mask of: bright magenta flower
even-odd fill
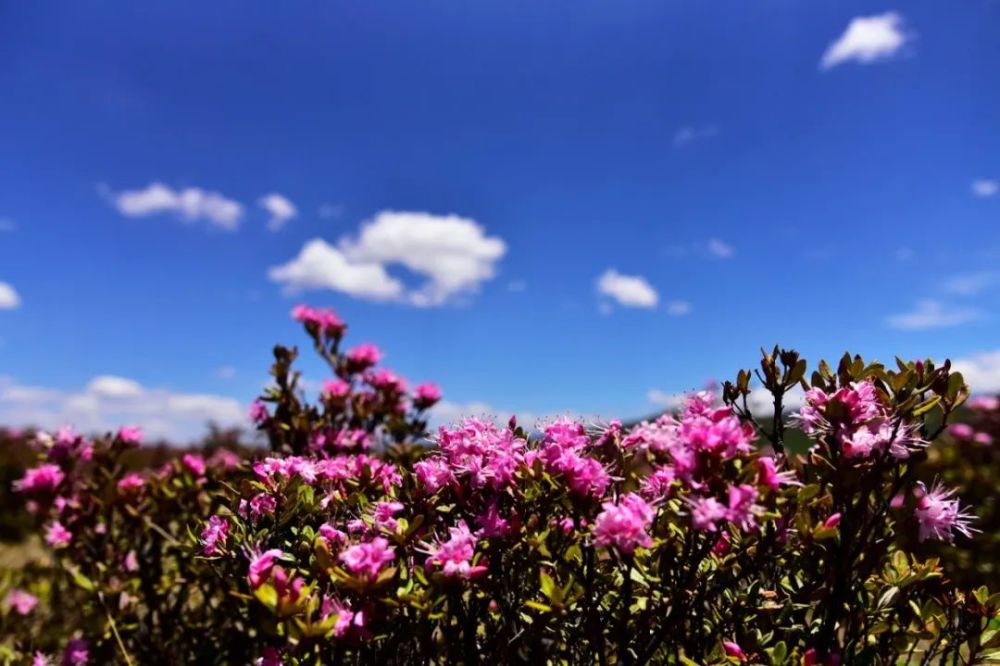
[[[413,395],[414,406],[419,409],[426,409],[432,406],[441,400],[442,396],[442,392],[438,385],[430,382],[419,384],[414,390]]]
[[[46,529],[46,535],[45,537],[46,543],[55,548],[61,548],[69,545],[73,536],[71,532],[67,529],[58,521],[53,521]]]
[[[436,565],[440,567],[445,576],[468,579],[475,578],[486,572],[486,566],[472,566],[471,562],[473,558],[477,539],[469,530],[465,521],[460,521],[457,526],[449,528],[450,539],[430,544],[425,542],[424,546],[428,555],[425,565],[429,568]]]
[[[342,335],[346,329],[346,325],[333,310],[313,308],[303,304],[294,307],[291,312],[291,318],[309,327],[315,327],[317,331],[330,336],[338,337]]]
[[[387,540],[381,537],[376,537],[372,541],[360,543],[350,547],[340,554],[340,560],[352,574],[360,575],[369,579],[375,579],[385,564],[395,559],[395,555]]]
[[[376,345],[369,343],[363,343],[354,347],[347,351],[346,356],[349,366],[354,371],[359,371],[367,369],[378,364],[382,358],[382,353]]]
[[[275,560],[287,557],[281,549],[270,549],[255,557],[250,563],[248,569],[248,581],[253,589],[259,588],[270,576],[275,565]]]
[[[59,466],[51,463],[28,469],[20,480],[14,482],[14,489],[19,492],[32,493],[53,493],[64,480],[65,475]]]
[[[196,477],[203,477],[206,471],[206,464],[204,459],[201,455],[188,453],[182,456],[182,463],[184,467]]]
[[[603,510],[597,517],[594,524],[594,541],[597,546],[606,548],[614,546],[623,553],[630,554],[639,546],[648,547],[653,543],[648,533],[654,516],[654,509],[636,493],[630,493],[620,498],[617,504],[610,502],[602,503]]]
[[[38,604],[38,599],[33,595],[21,589],[14,589],[8,595],[6,599],[7,605],[20,615],[25,616],[30,614]]]
[[[128,474],[118,481],[117,487],[120,492],[125,495],[133,495],[139,491],[146,484],[144,479],[140,474],[132,472]]]
[[[736,642],[725,640],[722,642],[724,650],[727,656],[735,658],[742,662],[747,660],[747,657],[741,647]]]
[[[208,523],[201,533],[201,543],[203,547],[203,553],[207,556],[213,556],[217,554],[221,548],[225,548],[228,535],[229,524],[227,520],[217,515],[213,515],[209,519]]]

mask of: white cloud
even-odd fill
[[[1000,189],[1000,181],[993,179],[977,179],[972,182],[971,186],[971,190],[973,194],[979,197],[993,197]]]
[[[216,378],[226,380],[235,378],[237,374],[237,371],[235,367],[227,365],[217,368],[214,374]]]
[[[708,250],[711,255],[720,258],[731,258],[735,253],[734,248],[730,245],[717,238],[711,238],[708,242]]]
[[[891,327],[904,330],[917,330],[958,326],[979,319],[983,314],[975,308],[965,307],[953,307],[931,299],[918,301],[915,309],[911,312],[895,314],[888,317],[887,322]]]
[[[691,311],[692,307],[689,302],[681,300],[675,300],[673,301],[668,301],[665,305],[667,313],[673,316],[683,316],[689,314]]]
[[[239,202],[227,198],[219,193],[192,187],[176,190],[158,182],[154,182],[142,190],[127,190],[110,196],[112,203],[120,213],[128,217],[143,217],[156,214],[173,213],[183,221],[190,222],[205,220],[216,227],[229,231],[237,229],[243,214],[243,207]]]
[[[641,276],[624,275],[612,268],[607,270],[598,278],[596,287],[599,294],[612,298],[621,306],[653,309],[657,306],[659,299],[657,291]]]
[[[689,393],[679,392],[668,392],[657,389],[652,389],[647,392],[647,400],[661,409],[667,411],[676,411],[683,407]],[[747,399],[747,404],[751,412],[756,415],[765,414],[773,414],[773,396],[764,388],[759,386],[752,389]],[[800,386],[796,386],[786,393],[783,398],[783,411],[787,412],[800,409],[805,403],[805,395]]]
[[[547,423],[560,418],[569,418],[589,425],[607,423],[608,417],[597,414],[575,412],[571,410],[539,413],[534,412],[499,409],[485,402],[474,401],[459,403],[445,400],[438,403],[428,411],[428,420],[431,428],[434,429],[441,425],[450,426],[465,418],[474,417],[501,425],[506,425],[512,416],[516,416],[517,423],[529,432]]]
[[[717,127],[710,125],[702,127],[686,126],[680,127],[675,133],[673,139],[674,148],[680,148],[695,142],[716,137],[719,132]]]
[[[105,375],[95,377],[80,390],[70,391],[18,384],[12,377],[0,377],[0,422],[13,426],[36,426],[50,430],[68,424],[85,433],[109,432],[124,424],[134,424],[142,427],[150,439],[165,438],[174,442],[182,443],[195,440],[205,434],[207,423],[211,421],[223,426],[247,426],[246,409],[239,401],[225,396],[176,392],[162,388],[147,388],[131,379]]]
[[[267,211],[270,215],[267,225],[267,228],[272,231],[277,231],[284,227],[291,219],[297,216],[298,212],[296,207],[289,199],[278,193],[271,193],[259,199],[258,204]]]
[[[972,296],[980,293],[986,289],[1000,283],[1000,272],[996,271],[982,271],[977,273],[973,273],[955,276],[945,282],[944,286],[945,290],[951,293],[966,296]]]
[[[820,68],[826,70],[852,60],[862,64],[868,64],[889,58],[898,52],[912,38],[903,29],[903,19],[897,12],[887,12],[883,14],[852,19],[844,33],[834,42],[829,45],[820,62]]]
[[[975,393],[1000,393],[1000,350],[973,355],[972,357],[956,359],[952,365],[952,370],[961,372],[966,382]]]
[[[0,310],[9,310],[16,309],[20,306],[21,302],[20,296],[13,286],[5,282],[0,282]]]
[[[332,289],[360,298],[379,301],[405,301],[417,306],[434,306],[444,304],[458,295],[475,292],[481,283],[494,277],[496,264],[506,252],[506,243],[500,238],[486,236],[483,227],[472,220],[454,215],[441,216],[420,212],[383,211],[362,225],[356,237],[342,237],[335,247],[318,238],[308,242],[293,261],[270,269],[269,278],[284,285],[286,292],[294,293],[306,289]],[[389,274],[386,267],[399,265],[426,279],[423,284],[408,290],[403,283]]]

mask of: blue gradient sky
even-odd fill
[[[1000,194],[989,194],[1000,174],[1000,4],[991,0],[891,3],[771,0],[751,3],[647,2],[199,3],[0,3],[0,280],[18,293],[0,312],[0,418],[103,422],[123,415],[93,400],[86,387],[96,375],[127,378],[163,398],[195,394],[246,404],[265,379],[270,344],[301,340],[286,313],[297,300],[333,307],[351,324],[352,341],[375,340],[388,351],[388,364],[413,380],[436,379],[454,404],[482,403],[498,411],[559,411],[629,416],[650,412],[649,390],[682,391],[755,362],[757,347],[780,342],[814,356],[853,351],[880,357],[927,355],[965,358],[984,391],[1000,385],[999,330]],[[267,272],[293,260],[307,241],[319,238],[334,246],[384,210],[460,215],[506,246],[487,278],[435,308],[369,300],[328,288],[289,297]],[[228,232],[205,218],[183,223],[175,213],[125,216],[114,197],[154,184],[216,192],[244,206],[237,230]],[[821,59],[855,19],[897,12],[901,45],[822,68]],[[642,278],[658,295],[657,307],[628,307],[596,292],[597,277],[609,269]],[[272,191],[292,202],[299,213],[276,233],[256,201]],[[421,276],[388,263],[387,272],[412,286]],[[29,386],[47,403],[42,412],[26,410]],[[153,431],[188,432],[167,422]]]

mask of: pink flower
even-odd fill
[[[249,410],[249,419],[255,424],[260,425],[266,422],[269,418],[269,413],[267,407],[264,402],[259,399],[255,399],[251,404]]]
[[[929,492],[923,483],[918,483],[921,495],[914,513],[919,525],[919,541],[924,542],[928,537],[952,543],[955,531],[969,538],[975,530],[969,525],[976,517],[967,513],[961,508],[958,500],[952,498],[956,491],[952,489],[946,489],[937,481]]]
[[[290,316],[295,320],[303,324],[308,328],[315,328],[317,332],[336,337],[343,335],[347,325],[331,310],[314,308],[301,304],[293,308]]]
[[[974,433],[974,430],[971,425],[964,423],[957,423],[949,425],[948,429],[948,433],[958,440],[968,440],[972,438]]]
[[[336,615],[336,620],[334,626],[334,636],[338,638],[344,637],[352,627],[362,628],[365,624],[365,620],[363,612],[353,612],[350,607],[338,600],[328,597],[324,597],[321,606],[321,615],[322,619],[326,619],[331,615]]]
[[[731,522],[744,530],[750,530],[756,527],[756,515],[761,509],[755,503],[758,494],[756,488],[747,484],[736,486],[731,486],[728,491],[728,505],[725,517]]]
[[[279,549],[270,549],[260,554],[251,561],[248,568],[248,580],[251,586],[255,590],[268,580],[275,565],[275,559],[284,559],[286,556],[284,552]]]
[[[269,516],[274,514],[276,507],[276,500],[274,496],[268,493],[261,492],[250,499],[249,506],[250,515],[254,518],[258,520],[265,515]]]
[[[439,541],[434,544],[424,544],[428,557],[425,564],[428,568],[435,565],[440,566],[444,576],[468,579],[477,577],[486,572],[486,566],[472,566],[471,562],[474,555],[474,551],[477,541],[475,537],[470,531],[464,521],[459,521],[458,525],[449,529],[450,538],[446,541]]]
[[[796,480],[794,471],[778,472],[773,458],[769,456],[764,456],[757,459],[758,469],[758,483],[767,487],[773,490],[777,490],[782,485],[803,485]]]
[[[132,495],[141,490],[145,483],[145,481],[141,475],[137,473],[129,473],[117,482],[118,491],[124,495]]]
[[[741,647],[736,642],[724,640],[722,642],[724,650],[727,656],[735,658],[742,662],[746,661],[747,657]]]
[[[426,409],[432,406],[441,400],[442,396],[442,392],[438,385],[430,382],[420,384],[416,387],[413,393],[413,398],[414,406],[418,409]]]
[[[201,455],[188,453],[182,456],[182,463],[184,467],[196,477],[203,477],[206,471],[206,464],[204,459]]]
[[[352,574],[363,576],[370,580],[376,578],[385,564],[395,559],[395,555],[386,538],[378,537],[369,542],[364,542],[350,547],[340,554],[340,560]]]
[[[326,380],[323,384],[321,392],[322,396],[326,399],[339,399],[347,397],[351,391],[351,385],[347,382],[341,379],[336,379],[332,380]]]
[[[331,547],[336,546],[340,546],[348,542],[347,534],[329,524],[323,524],[318,531],[319,536]]]
[[[19,492],[39,494],[53,493],[66,477],[60,467],[54,464],[43,464],[34,468],[28,469],[20,480],[14,482],[14,489]]]
[[[712,532],[718,531],[717,522],[726,519],[728,512],[727,507],[719,502],[713,497],[704,498],[700,497],[697,498],[690,498],[687,500],[690,507],[690,513],[693,525],[695,529]]]
[[[141,428],[137,426],[122,426],[118,432],[118,439],[122,442],[129,445],[138,446],[142,442],[144,434]]]
[[[418,481],[428,493],[433,493],[450,483],[454,478],[451,470],[446,461],[440,458],[433,458],[417,462],[414,466],[414,471]]]
[[[509,521],[501,517],[498,508],[498,502],[495,499],[488,504],[485,510],[475,517],[475,523],[480,529],[476,531],[476,536],[480,538],[490,538],[506,536],[511,531],[511,526]]]
[[[33,656],[31,664],[33,666],[52,666],[52,662],[50,658],[41,651],[36,651]]]
[[[53,521],[46,529],[46,535],[45,537],[46,543],[55,548],[59,548],[68,546],[72,539],[73,534],[58,521]]]
[[[992,436],[989,433],[980,431],[975,433],[973,437],[973,441],[978,444],[987,445],[987,446],[992,444],[994,440]]]
[[[33,595],[21,589],[14,589],[8,594],[6,602],[18,615],[25,616],[31,613],[38,604],[38,599]]]
[[[833,514],[826,519],[823,524],[823,528],[828,529],[832,529],[837,527],[840,523],[842,516],[843,515],[839,512]]]
[[[375,525],[380,528],[394,533],[399,524],[393,516],[404,509],[403,503],[392,501],[394,502],[381,502],[376,505],[374,513]]]
[[[977,396],[968,400],[966,404],[969,409],[980,411],[995,411],[1000,409],[1000,399],[996,396]]]
[[[620,498],[619,503],[606,502],[602,504],[603,510],[596,518],[594,526],[594,543],[600,547],[616,546],[623,553],[632,554],[637,546],[648,547],[653,543],[648,533],[655,513],[651,506],[637,494],[630,493]]]
[[[382,357],[382,354],[378,347],[370,343],[362,343],[348,350],[346,354],[346,359],[350,368],[354,371],[360,371],[369,368],[378,364]]]
[[[227,520],[216,515],[212,515],[207,524],[201,533],[201,543],[203,546],[203,553],[207,556],[214,556],[223,548],[225,548],[228,535],[229,524]]]
[[[384,393],[395,394],[402,394],[406,389],[407,384],[406,380],[394,372],[385,368],[367,373],[365,377],[366,381],[375,389]]]
[[[68,642],[64,652],[62,662],[63,666],[85,666],[89,661],[89,645],[87,641],[83,639],[73,639]]]
[[[649,476],[643,482],[642,491],[643,495],[651,499],[658,499],[667,496],[670,492],[671,487],[676,478],[676,472],[671,466],[665,465],[659,467]]]

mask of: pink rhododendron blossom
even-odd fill
[[[325,380],[321,390],[321,395],[326,399],[341,399],[350,395],[351,391],[351,384],[341,379]]]
[[[43,464],[37,467],[28,469],[20,480],[14,482],[14,489],[20,492],[38,494],[49,494],[55,492],[66,476],[59,466],[54,464]]]
[[[276,509],[276,498],[269,493],[261,492],[252,497],[249,503],[249,515],[258,521],[261,517],[273,515]]]
[[[501,516],[498,507],[497,500],[492,500],[485,509],[475,517],[475,523],[479,528],[475,534],[480,538],[485,538],[504,537],[512,530],[511,525],[509,521]]]
[[[993,436],[986,432],[979,431],[975,433],[973,437],[973,441],[978,444],[985,445],[991,445],[994,440]]]
[[[738,644],[732,641],[724,640],[722,642],[724,650],[727,656],[735,658],[742,662],[747,660],[746,654]]]
[[[28,615],[34,610],[38,603],[37,597],[21,589],[14,589],[8,595],[5,603],[19,615],[24,616]]]
[[[964,440],[970,440],[975,432],[973,427],[966,423],[955,423],[948,426],[947,430],[950,435],[957,439]]]
[[[249,419],[255,424],[260,425],[266,422],[270,417],[266,404],[259,399],[255,399],[251,404],[249,410]]]
[[[606,548],[612,546],[627,554],[633,553],[636,547],[650,547],[653,542],[648,532],[654,516],[654,509],[641,497],[633,492],[621,497],[618,503],[606,502],[601,505],[603,509],[594,522],[594,541],[597,546]]]
[[[338,547],[347,543],[348,537],[346,533],[336,528],[329,524],[323,524],[318,531],[318,535],[331,547]]]
[[[469,579],[477,577],[485,573],[486,567],[481,565],[473,567],[472,562],[477,541],[475,536],[469,530],[465,521],[459,521],[457,526],[449,528],[450,539],[433,543],[423,543],[427,553],[426,567],[430,568],[435,566],[440,567],[442,572],[445,576]]]
[[[391,370],[382,368],[365,374],[365,379],[372,387],[381,392],[393,394],[401,394],[406,391],[407,383],[405,379]]]
[[[291,318],[309,327],[314,327],[320,332],[326,335],[337,337],[342,336],[347,326],[332,310],[315,308],[301,304],[294,307],[291,312]]]
[[[348,548],[340,554],[339,559],[352,574],[360,575],[369,579],[374,579],[385,565],[396,558],[386,539],[381,537],[377,537],[370,541],[357,544]]]
[[[744,530],[750,530],[756,528],[756,514],[760,512],[760,507],[755,503],[758,493],[756,487],[746,484],[731,486],[728,491],[728,504],[726,514],[726,518],[731,522]]]
[[[182,456],[182,464],[190,473],[197,477],[203,477],[206,471],[206,464],[204,459],[201,455],[188,453]]]
[[[713,497],[694,497],[687,500],[690,507],[690,512],[693,528],[700,530],[714,532],[718,529],[717,523],[726,519],[729,513],[727,507]]]
[[[225,519],[217,515],[212,515],[207,524],[201,533],[201,541],[204,555],[211,556],[218,554],[221,549],[225,548],[228,536],[229,522]]]
[[[53,521],[46,529],[46,533],[45,537],[46,543],[55,548],[65,547],[69,545],[72,539],[73,534],[58,521]]]
[[[52,666],[53,663],[51,659],[41,651],[36,651],[33,656],[31,663],[31,666]]]
[[[116,485],[118,489],[122,494],[131,495],[136,493],[144,487],[145,481],[141,475],[133,472],[128,474],[118,481]]]
[[[394,516],[399,512],[403,510],[404,506],[399,502],[392,501],[390,502],[380,502],[375,506],[374,515],[375,524],[377,528],[386,530],[393,532],[397,529],[398,523]]]
[[[365,621],[363,612],[353,612],[350,607],[338,600],[328,597],[324,597],[321,606],[321,616],[324,620],[333,614],[336,618],[333,632],[335,637],[342,638],[353,628],[363,628]]]
[[[250,563],[248,569],[248,580],[253,590],[259,588],[270,576],[275,565],[275,560],[287,557],[281,549],[270,549],[256,556]]]
[[[778,472],[773,458],[769,456],[764,456],[757,459],[758,471],[758,483],[771,489],[776,490],[782,485],[803,485],[795,479],[795,472],[790,470],[781,472]]]
[[[837,527],[840,523],[842,517],[841,513],[837,512],[828,517],[823,523],[823,527],[827,529],[832,529]]]
[[[137,426],[124,426],[119,429],[117,436],[119,440],[127,444],[135,446],[141,444],[144,434],[142,429]]]
[[[83,639],[73,639],[68,642],[64,652],[62,662],[63,666],[86,666],[89,662],[89,645],[87,641]]]
[[[644,496],[654,500],[666,497],[670,492],[671,487],[676,478],[676,473],[673,467],[666,465],[655,468],[655,471],[644,479],[642,489],[642,493]]]
[[[1000,397],[996,396],[976,396],[966,401],[966,406],[970,409],[978,411],[995,411],[1000,409]]]
[[[936,482],[928,492],[923,483],[917,483],[921,494],[915,510],[915,516],[919,525],[918,539],[922,542],[931,538],[952,543],[956,531],[970,538],[973,532],[978,531],[971,527],[971,523],[976,517],[967,513],[961,508],[958,500],[953,498],[956,491],[952,489],[947,489]]]
[[[350,368],[355,371],[364,370],[378,364],[382,358],[382,354],[378,347],[370,343],[362,343],[348,350],[345,356]]]
[[[413,397],[414,406],[419,409],[426,409],[432,406],[441,400],[442,396],[442,391],[438,385],[430,382],[419,384],[414,390]]]

